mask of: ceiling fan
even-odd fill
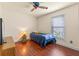
[[[30,10],[33,11],[38,8],[44,9],[48,9],[48,7],[42,6],[41,7],[39,2],[33,2],[33,6],[34,8]]]

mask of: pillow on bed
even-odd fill
[[[39,34],[44,34],[44,35],[48,33],[44,33],[42,32]]]
[[[41,34],[39,32],[35,32],[35,34]]]

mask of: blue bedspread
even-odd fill
[[[53,38],[55,38],[53,35],[49,34],[46,34],[41,36],[44,36],[46,40]]]
[[[50,42],[51,42],[55,43],[56,41],[55,37],[51,34],[35,34],[34,32],[30,34],[30,37],[31,39],[39,44],[40,44],[41,47],[45,47],[47,43],[48,44]]]

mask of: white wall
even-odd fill
[[[29,14],[28,9],[26,7],[25,8],[23,4],[20,3],[11,3],[11,2],[10,3],[0,3],[1,6],[1,10],[2,10],[1,12],[2,12],[1,16],[3,18],[3,36],[13,36],[14,40],[16,42],[18,39],[17,39],[17,36],[21,31],[26,31],[28,35],[30,32],[35,31],[37,30],[36,25],[37,25],[36,18],[30,14]],[[29,36],[29,35],[28,36]]]
[[[43,16],[38,19],[38,31],[42,32],[46,32],[51,33],[51,23],[52,17],[59,15],[60,15],[64,14],[65,16],[65,21],[64,19],[65,23],[65,39],[63,40],[57,40],[57,44],[58,44],[71,48],[78,50],[79,50],[79,3],[78,5],[74,5],[70,7],[62,9],[62,10],[57,11],[50,14],[46,15]],[[73,44],[70,43],[71,39],[73,42]]]

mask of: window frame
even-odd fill
[[[63,41],[65,37],[65,18],[64,14],[60,15],[54,16],[52,17],[52,21],[51,25],[52,23],[51,30],[51,31],[54,35],[54,29],[52,28],[63,28],[64,29],[63,32],[64,30]],[[53,19],[57,17],[59,17],[62,16],[64,17],[64,26],[53,26]]]

